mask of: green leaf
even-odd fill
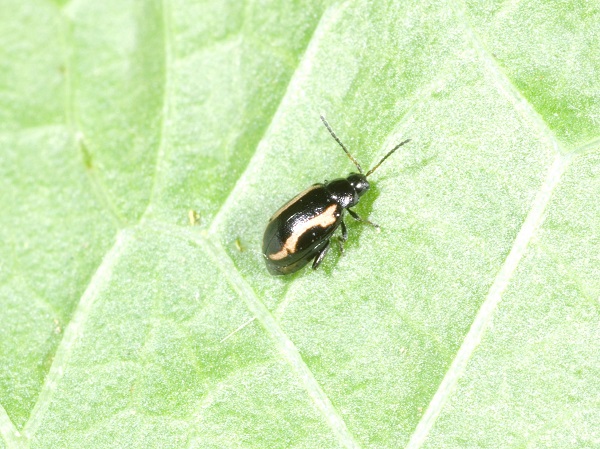
[[[600,8],[591,2],[366,2],[104,1],[5,1],[0,4],[0,363],[0,448],[207,448],[588,447],[600,446],[600,132]],[[380,233],[351,220],[345,254],[332,250],[320,268],[278,278],[268,275],[260,249],[265,222],[281,204],[312,183],[345,175],[353,167],[319,121],[321,112],[364,167],[370,167],[401,139],[413,139],[372,175],[373,186],[355,210],[382,226]]]

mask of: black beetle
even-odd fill
[[[324,258],[330,246],[330,239],[337,228],[341,225],[341,237],[338,241],[342,252],[343,244],[347,239],[347,231],[343,218],[345,209],[354,219],[379,227],[373,223],[360,217],[349,208],[355,206],[370,187],[367,177],[371,174],[393,153],[400,147],[410,141],[410,139],[403,141],[386,154],[376,165],[365,174],[357,161],[349,152],[334,132],[323,116],[320,118],[330,133],[357,168],[360,173],[352,173],[346,178],[338,178],[324,184],[318,183],[313,185],[299,194],[279,209],[270,219],[263,237],[263,255],[270,273],[277,275],[290,274],[304,267],[309,261],[314,259],[312,268],[316,269]]]

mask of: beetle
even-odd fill
[[[330,247],[330,240],[337,228],[341,226],[341,237],[337,240],[342,253],[343,245],[349,236],[344,221],[345,210],[356,220],[378,228],[379,226],[361,217],[351,209],[370,188],[367,178],[390,156],[399,148],[411,140],[405,140],[397,145],[390,151],[371,169],[365,174],[357,160],[353,157],[335,133],[325,118],[321,115],[321,120],[333,138],[338,143],[357,169],[358,173],[352,172],[345,178],[338,178],[328,182],[314,184],[293,198],[276,211],[269,221],[264,233],[262,250],[269,272],[274,275],[282,275],[294,273],[313,260],[312,268],[316,269],[322,262]]]

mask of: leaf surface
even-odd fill
[[[306,448],[457,447],[593,447],[600,444],[600,304],[599,174],[600,8],[587,2],[304,2],[294,5],[271,1],[55,2],[6,0],[0,7],[0,294],[4,337],[0,338],[0,448],[101,447],[161,448],[286,447]],[[401,139],[413,139],[370,177],[373,186],[355,211],[381,225],[381,233],[350,220],[345,254],[332,250],[320,268],[277,279],[267,273],[260,250],[266,220],[281,204],[312,183],[347,175],[353,168],[319,121],[321,112],[364,167],[370,167]]]

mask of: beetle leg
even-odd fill
[[[344,252],[344,243],[347,241],[348,235],[346,226],[343,220],[341,222],[341,236],[338,236],[337,242],[341,253],[343,254]]]
[[[341,239],[344,243],[347,240],[348,236],[347,229],[345,224],[343,220],[341,222],[341,230],[342,236],[341,234]]]
[[[380,229],[380,226],[368,220],[362,218],[357,214],[353,211],[349,209],[347,209],[347,210],[352,217],[356,220],[370,225],[376,228],[376,229]]]
[[[328,240],[327,242],[320,251],[315,258],[312,267],[313,270],[317,268],[321,263],[328,251],[330,246],[330,241]]]

